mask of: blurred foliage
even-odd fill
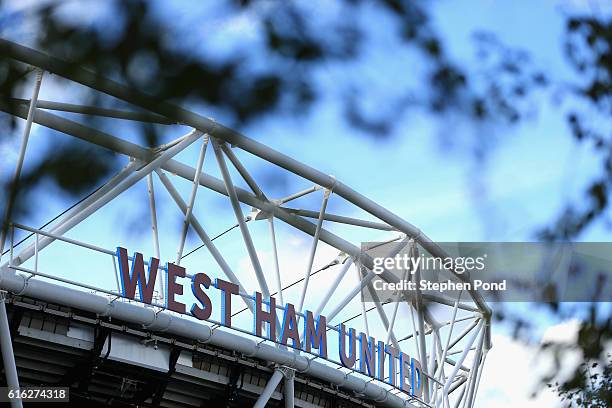
[[[66,18],[61,12],[62,1],[33,5],[30,11],[3,17],[15,24],[24,20],[36,26],[36,48],[107,77],[112,78],[160,99],[177,103],[211,106],[226,113],[231,125],[239,129],[270,115],[305,116],[312,105],[323,98],[325,92],[335,92],[316,85],[317,70],[324,66],[362,61],[368,21],[357,17],[317,21],[297,2],[279,2],[270,7],[261,7],[261,1],[221,1],[233,15],[257,9],[251,15],[260,28],[262,40],[257,52],[240,48],[225,56],[203,55],[182,44],[173,31],[172,23],[155,11],[152,2],[140,0],[114,1],[107,4],[112,10],[113,25],[108,27]],[[401,113],[412,107],[423,107],[436,114],[457,113],[471,120],[481,121],[492,120],[515,124],[521,117],[519,100],[527,97],[533,87],[546,84],[544,73],[535,73],[531,79],[525,76],[526,56],[513,53],[488,38],[489,52],[499,54],[496,71],[504,72],[504,82],[492,71],[485,80],[486,86],[478,87],[461,64],[449,57],[440,35],[429,18],[425,2],[386,0],[373,3],[380,13],[391,19],[397,28],[394,32],[400,47],[415,50],[426,68],[421,83],[426,84],[427,92],[410,88],[398,78],[399,94],[389,98],[387,106],[374,110],[363,107],[369,98],[367,85],[356,78],[345,85],[341,109],[347,122],[362,133],[377,137],[386,137],[392,133]],[[23,67],[11,60],[0,56],[0,102],[8,107],[22,89],[28,89],[32,78]],[[89,163],[99,171],[90,174],[92,186],[108,176],[112,168],[101,162],[109,159],[105,156],[89,155]],[[364,2],[352,0],[338,1],[339,15],[354,16],[363,12]],[[63,171],[49,166],[63,167],[61,160],[51,159],[46,163],[39,163],[37,168],[47,168],[49,176]],[[140,133],[148,146],[159,144],[156,133],[143,126]],[[71,187],[69,178],[63,178],[59,185],[72,193],[82,184],[78,176]],[[44,178],[41,173],[25,174],[31,187]],[[23,197],[14,206],[19,213],[27,210],[27,199]],[[69,157],[73,150],[57,156]],[[68,149],[84,148],[78,144]],[[414,92],[420,92],[415,102]],[[93,93],[88,98],[97,99]]]
[[[250,14],[261,29],[260,49],[240,49],[222,56],[196,52],[173,36],[172,22],[152,10],[152,3],[142,0],[108,1],[112,10],[113,28],[108,28],[63,18],[57,9],[63,2],[51,2],[33,6],[27,15],[6,15],[0,10],[1,21],[27,22],[36,26],[35,48],[69,61],[76,67],[84,67],[163,100],[198,106],[213,106],[231,119],[229,125],[240,129],[271,116],[306,116],[313,105],[335,90],[317,86],[317,72],[321,67],[363,60],[370,21],[353,17],[364,9],[366,2],[355,0],[336,0],[342,18],[321,22],[303,9],[300,2],[277,2],[271,7],[261,7],[262,1],[224,1],[230,13],[258,10]],[[570,89],[572,107],[567,114],[567,123],[577,141],[593,145],[595,159],[601,161],[602,173],[585,189],[586,200],[570,203],[555,222],[540,231],[539,237],[548,240],[574,239],[597,220],[605,218],[612,190],[612,134],[593,116],[609,118],[611,113],[612,22],[593,17],[568,16],[564,37],[567,60],[578,76],[575,83],[557,84],[536,68],[528,52],[507,46],[490,33],[479,33],[474,37],[481,64],[475,72],[451,57],[438,30],[431,20],[425,1],[380,0],[366,3],[386,16],[389,27],[402,47],[412,50],[426,69],[416,81],[425,88],[414,88],[398,80],[396,93],[374,109],[367,108],[369,86],[356,77],[340,90],[343,118],[357,131],[376,137],[392,135],[398,120],[408,109],[419,108],[440,116],[457,115],[476,125],[489,122],[506,126],[520,123],[529,117],[529,106],[538,90]],[[77,140],[59,144],[51,143],[38,162],[24,169],[15,204],[15,212],[20,215],[28,209],[26,192],[47,181],[53,181],[65,192],[83,194],[116,170],[119,163],[101,149],[88,147]],[[0,103],[6,109],[32,85],[32,72],[0,54]],[[602,359],[604,340],[610,340],[610,320],[594,318],[583,321],[578,347],[588,359]],[[573,395],[572,383],[584,390],[586,371],[579,369],[569,383],[558,385],[562,395],[574,400],[578,394],[585,401],[587,391]],[[140,132],[143,143],[153,147],[159,143],[158,129],[151,125],[141,125]],[[529,328],[526,320],[516,319],[516,335]],[[476,154],[482,156],[487,140],[478,140]],[[3,115],[10,129],[16,129],[15,118]],[[595,387],[609,396],[608,384]],[[95,125],[97,118],[85,117],[87,123]],[[558,303],[549,306],[554,313],[559,312]],[[0,138],[10,137],[15,132],[2,132]],[[91,94],[89,100],[98,101],[98,96]]]
[[[612,187],[612,129],[606,126],[598,126],[599,118],[609,118],[612,114],[612,21],[603,21],[590,17],[567,19],[567,35],[565,41],[565,51],[571,65],[580,75],[580,81],[569,86],[576,99],[575,106],[567,115],[567,122],[575,138],[582,143],[589,143],[595,151],[594,157],[600,161],[602,167],[600,176],[591,181],[585,192],[586,202],[570,203],[555,223],[539,232],[540,237],[549,240],[565,240],[577,238],[583,231],[597,220],[605,219]]]
[[[612,359],[609,353],[607,361],[601,372],[596,372],[599,366],[599,362],[589,363],[582,363],[577,370],[579,374],[574,376],[573,381],[562,384],[557,383],[547,385],[556,391],[560,396],[562,401],[571,405],[588,408],[606,408],[612,406]]]

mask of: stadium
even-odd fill
[[[123,157],[124,167],[92,193],[85,196],[42,228],[12,222],[1,239],[4,252],[0,261],[0,288],[3,294],[0,312],[0,332],[4,377],[9,388],[67,387],[70,401],[46,401],[57,406],[178,407],[277,407],[473,407],[491,341],[491,311],[477,290],[465,290],[455,299],[397,291],[395,301],[378,299],[371,283],[376,276],[397,285],[398,277],[386,271],[375,275],[373,260],[362,248],[361,242],[394,243],[444,260],[448,255],[419,228],[341,182],[343,175],[331,176],[241,134],[206,116],[153,98],[82,68],[75,69],[59,58],[1,39],[0,52],[22,66],[32,87],[31,97],[2,105],[3,111],[26,123],[15,174],[19,178],[33,124]],[[115,206],[128,217],[135,196],[124,197],[132,186],[146,186],[147,194],[140,197],[150,213],[150,241],[132,240],[117,226],[107,226],[116,232],[112,242],[96,238],[96,228],[105,228],[104,208]],[[122,110],[39,99],[40,90],[51,75],[117,99],[134,108]],[[137,121],[165,128],[168,135],[181,134],[152,149],[112,134],[107,127],[93,128],[78,120],[83,114],[107,121]],[[305,188],[290,195],[272,198],[262,190],[246,165],[256,160],[301,181]],[[289,261],[283,258],[288,233],[307,237],[308,247]],[[181,234],[172,234],[165,216],[157,216],[163,193],[181,223]],[[212,219],[231,227],[214,237],[206,226]],[[199,251],[187,258],[188,233],[198,237]],[[224,206],[207,209],[206,193],[224,199]],[[351,209],[342,213],[330,212],[334,200],[343,200]],[[197,151],[197,160],[189,162],[178,158],[190,146]],[[29,406],[28,400],[10,399],[12,407]],[[197,318],[192,308],[209,311],[203,319]],[[301,200],[317,195],[316,205]],[[363,301],[362,292],[368,292],[373,300]],[[458,281],[470,283],[464,275],[456,274]],[[304,321],[316,336],[302,329]],[[215,166],[207,171],[206,157]],[[87,224],[97,217],[100,224]]]

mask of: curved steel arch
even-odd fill
[[[169,103],[161,101],[56,58],[26,47],[0,39],[0,53],[19,61],[61,76],[145,109],[154,114],[124,112],[44,101],[37,105],[19,100],[17,107],[1,107],[8,113],[137,159],[147,170],[133,168],[106,190],[85,204],[52,233],[60,236],[129,186],[155,171],[172,195],[172,186],[164,176],[163,169],[230,198],[252,261],[256,267],[257,257],[248,230],[243,224],[239,202],[255,207],[272,220],[276,218],[314,237],[311,264],[317,242],[321,240],[347,254],[371,270],[373,266],[372,259],[350,242],[321,227],[324,219],[351,223],[350,217],[325,214],[326,196],[319,212],[283,208],[279,203],[268,199],[225,143],[235,146],[312,182],[318,187],[330,191],[379,219],[380,223],[352,220],[367,228],[395,230],[413,239],[433,256],[444,258],[448,255],[416,227],[332,177],[270,148],[212,120]],[[458,307],[478,312],[477,322],[456,339],[455,344],[470,333],[469,343],[442,387],[432,386],[434,396],[441,387],[443,396],[464,384],[466,406],[471,406],[480,375],[478,370],[484,362],[483,356],[490,347],[490,309],[477,291],[470,289],[469,294],[476,307],[437,299],[431,299],[454,307],[451,331]],[[320,363],[313,368],[306,357],[272,347],[263,351],[241,337],[238,341],[225,332],[217,342],[213,333],[201,339],[270,361],[295,368],[367,396],[390,406],[404,406],[411,403],[378,386],[350,375],[341,374]],[[91,113],[115,118],[187,125],[193,128],[193,132],[173,145],[155,150],[145,148],[40,109],[52,109],[81,113]],[[25,249],[9,264],[3,265],[0,286],[8,290],[56,301],[68,302],[78,298],[72,305],[98,312],[99,300],[85,296],[82,292],[60,296],[44,282],[29,285],[20,274],[10,274],[9,268],[15,269],[55,239],[46,235],[39,244]],[[444,351],[439,330],[442,326],[418,299],[409,305],[416,310],[419,326],[411,335],[419,338],[420,357],[426,373],[436,375],[436,368],[445,365],[450,344],[450,332]],[[201,163],[195,168],[171,159],[175,153],[197,139],[202,134],[210,135],[223,176],[222,180],[200,172]],[[135,323],[151,322],[151,318],[131,308],[129,313],[120,310],[123,306],[102,305],[101,315],[117,314]],[[174,198],[191,225],[196,230],[211,252],[216,250],[206,233],[189,213],[194,201],[183,202],[173,194]],[[458,377],[458,372],[477,337],[479,342],[471,377]],[[225,166],[225,158],[229,159],[249,186],[252,192],[234,186]],[[161,324],[166,330],[179,334],[188,333],[199,339],[201,328],[187,329],[192,322],[175,325]],[[377,310],[394,343],[399,343],[392,332],[397,308],[390,324],[381,304],[377,303]],[[438,350],[430,351],[431,368],[428,364],[425,340],[426,334],[433,334],[433,344]],[[330,320],[358,293],[351,293],[329,315]],[[445,400],[426,395],[427,403],[445,407]],[[395,275],[385,272],[380,276],[390,282],[397,282]],[[238,280],[227,265],[223,270],[233,280]],[[367,275],[358,288],[362,289],[370,284]],[[117,185],[126,186],[122,191],[113,191]],[[259,282],[265,286],[265,277],[258,275]],[[151,325],[157,327],[158,318],[154,316]],[[468,281],[464,275],[455,274],[460,280]],[[309,222],[306,217],[317,218],[317,223]],[[222,255],[218,253],[218,262],[223,263]],[[168,319],[163,312],[159,319]],[[430,326],[427,330],[424,321]]]

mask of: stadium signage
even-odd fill
[[[348,328],[342,323],[337,326],[339,361],[343,366],[392,385],[413,396],[420,398],[426,383],[426,377],[422,374],[421,363],[390,344],[380,341],[361,332],[357,334],[354,328]],[[259,291],[253,295],[253,335],[311,353],[317,348],[320,358],[328,359],[327,320],[323,315],[315,316],[309,310],[301,314],[297,313],[293,304],[287,303],[283,306],[282,321],[278,317],[275,297],[265,299]],[[188,312],[185,304],[177,300],[175,296],[184,294],[184,287],[177,279],[187,277],[186,268],[167,262],[166,269],[166,285],[165,308],[178,313],[191,315],[200,320],[207,320],[211,318],[213,306],[207,291],[211,288],[217,289],[221,296],[221,306],[220,323],[226,327],[232,328],[232,296],[240,296],[239,285],[217,278],[213,281],[206,273],[198,273],[191,276],[191,289],[196,301],[190,308]],[[142,254],[134,252],[130,268],[128,253],[125,248],[117,247],[117,256],[120,273],[122,296],[135,301],[137,287],[140,302],[151,304],[160,260],[151,257],[146,272]],[[298,324],[298,316],[303,316],[301,336]],[[264,325],[267,329],[267,333],[263,333]]]

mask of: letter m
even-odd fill
[[[313,313],[309,311],[306,311],[306,316],[304,320],[304,344],[306,352],[311,352],[311,348],[318,348],[319,354],[322,358],[327,358],[327,348],[326,325],[326,316],[319,315],[315,324]]]
[[[122,295],[127,298],[134,299],[135,297],[136,286],[138,285],[140,301],[151,304],[159,262],[157,258],[150,258],[148,271],[145,277],[143,257],[141,253],[134,253],[131,270],[128,267],[128,257],[127,250],[121,247],[117,247],[117,256],[121,278]]]

